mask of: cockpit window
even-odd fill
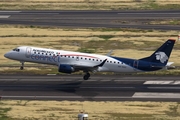
[[[18,52],[21,50],[17,48],[16,48],[12,50]]]

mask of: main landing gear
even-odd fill
[[[90,76],[90,73],[88,72],[87,71],[83,78],[84,80],[88,80]]]
[[[24,68],[24,62],[20,62],[21,64],[20,70],[23,70]]]

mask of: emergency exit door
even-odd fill
[[[135,60],[133,64],[133,66],[134,68],[138,68],[138,65],[139,61]]]

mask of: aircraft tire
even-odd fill
[[[86,80],[90,79],[89,78],[89,76],[88,75],[84,75],[83,79]]]
[[[25,68],[22,66],[21,65],[20,70],[23,70]]]
[[[90,73],[88,72],[84,75],[83,79],[86,80],[88,80],[90,76]]]

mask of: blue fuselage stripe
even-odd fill
[[[111,56],[113,58],[121,62],[122,62],[127,65],[135,69],[142,71],[154,71],[162,69],[164,67],[166,67],[162,64],[161,64],[150,62],[145,61],[141,60],[130,59],[126,58],[115,57]]]

